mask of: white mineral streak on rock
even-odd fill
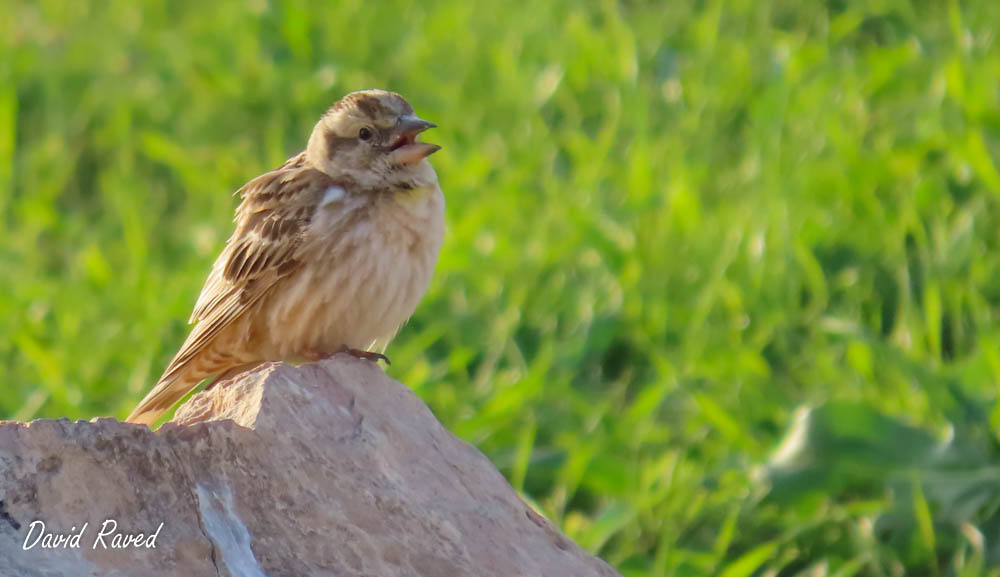
[[[216,563],[222,562],[233,577],[267,577],[260,567],[251,548],[251,535],[234,510],[232,492],[228,485],[211,491],[200,484],[196,487],[202,524],[205,533],[215,547]]]

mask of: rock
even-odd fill
[[[330,360],[298,367],[272,363],[196,395],[159,431],[110,419],[72,422],[64,419],[0,423],[0,576],[112,575],[117,576],[378,576],[615,576],[616,572],[563,536],[551,523],[527,506],[480,451],[450,434],[408,388],[386,377],[375,364],[340,355]]]

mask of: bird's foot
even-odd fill
[[[315,351],[309,351],[301,356],[306,360],[312,362],[320,361],[331,358],[337,354],[345,353],[360,359],[364,359],[374,362],[381,360],[387,364],[391,364],[389,358],[383,354],[364,350],[351,348],[345,345],[332,353]]]
[[[332,352],[308,351],[303,354],[301,358],[310,362],[323,361],[341,353],[346,353],[356,358],[374,362],[382,360],[388,365],[392,364],[388,357],[380,353],[376,353],[359,349],[353,349],[347,345],[343,345],[338,349]]]
[[[374,362],[380,360],[384,361],[387,365],[391,365],[391,362],[388,357],[383,354],[375,352],[351,348],[344,345],[336,352],[341,353],[346,353],[360,359],[368,360]]]

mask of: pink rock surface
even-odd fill
[[[109,419],[73,423],[66,420],[0,423],[0,576],[115,575],[130,576],[429,576],[618,576],[605,562],[583,551],[524,503],[481,452],[449,433],[409,388],[388,378],[376,365],[339,354],[334,359],[298,367],[272,363],[192,397],[159,432]],[[142,532],[137,547],[112,548],[117,533],[119,543]],[[71,539],[54,549],[56,533],[71,536],[82,532],[75,548]],[[41,534],[40,519],[49,535],[25,550]],[[117,532],[103,523],[110,518],[117,522]]]

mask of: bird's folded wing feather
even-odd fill
[[[270,291],[279,280],[293,273],[301,265],[298,258],[302,240],[324,190],[331,184],[330,178],[321,172],[304,166],[294,158],[281,168],[254,179],[239,191],[243,198],[236,217],[237,227],[221,255],[216,261],[196,304],[191,320],[197,324],[160,379],[161,383],[172,380],[223,331]]]

